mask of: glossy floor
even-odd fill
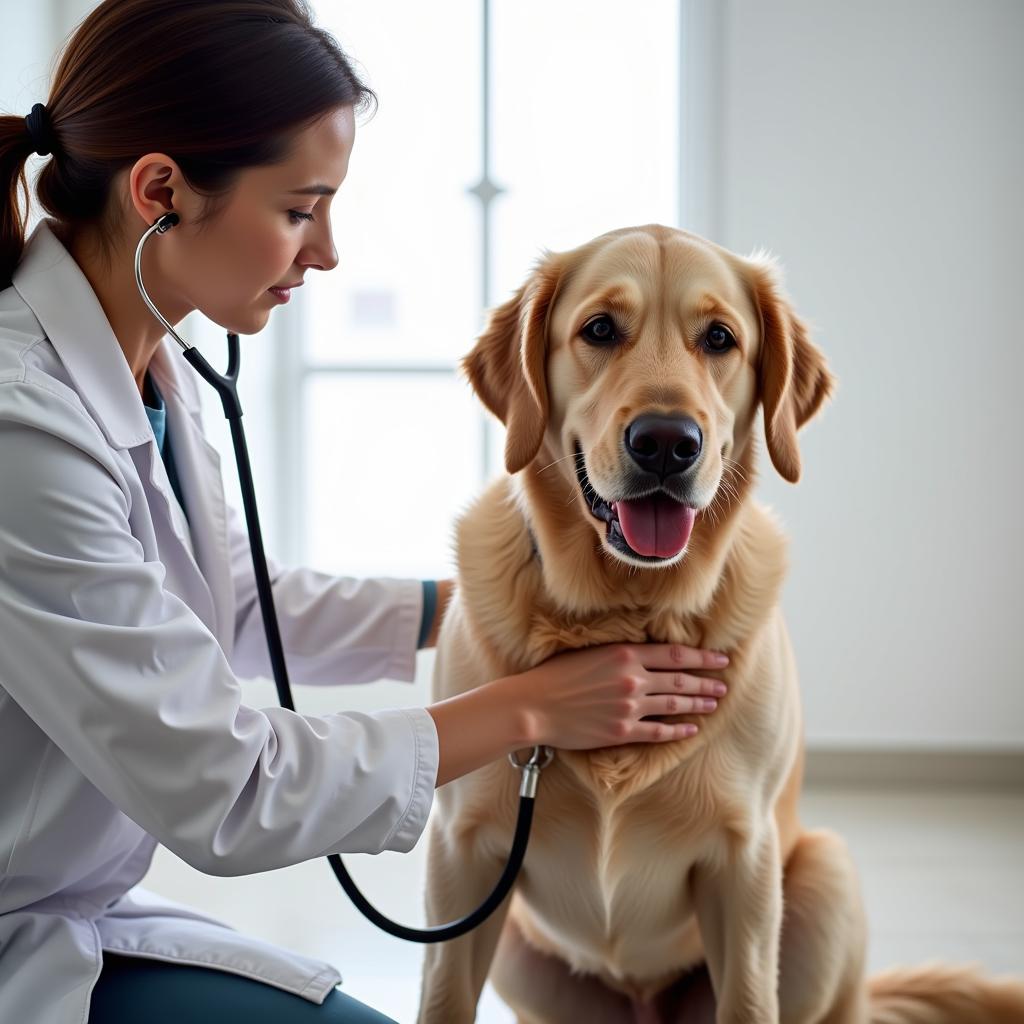
[[[871,970],[935,959],[979,962],[994,972],[1024,971],[1024,793],[966,790],[943,794],[930,790],[857,789],[809,787],[803,796],[804,823],[832,827],[846,837],[860,870],[871,928],[869,958]],[[350,906],[324,861],[245,878],[214,878],[201,875],[161,849],[144,884],[165,896],[192,904],[238,928],[336,964],[343,975],[343,990],[405,1023],[415,1021],[423,949],[380,933]],[[422,901],[426,843],[421,841],[412,854],[350,857],[346,860],[361,889],[387,914],[409,924],[423,924]],[[478,1019],[482,1024],[513,1024],[513,1016],[488,986],[481,1001]]]

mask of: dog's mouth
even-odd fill
[[[633,559],[655,564],[676,558],[687,546],[695,523],[697,509],[681,502],[660,488],[641,497],[606,500],[593,487],[586,472],[581,446],[577,442],[574,447],[577,478],[591,515],[606,524],[606,540],[610,547]]]

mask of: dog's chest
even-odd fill
[[[696,647],[703,643],[707,628],[703,618],[668,608],[659,609],[646,606],[628,609],[618,608],[610,611],[585,616],[578,613],[570,615],[535,604],[530,615],[523,646],[531,659],[543,660],[558,651],[614,643],[676,643]]]
[[[701,619],[669,610],[653,611],[647,607],[587,617],[564,618],[556,613],[534,610],[524,647],[532,665],[556,652],[588,646],[616,643],[677,643],[696,648],[706,642],[707,627]],[[697,746],[692,740],[663,744],[631,744],[588,751],[565,751],[562,756],[584,785],[603,799],[610,792],[621,798],[647,788],[689,756]],[[680,714],[665,717],[672,722],[699,722],[699,716]],[[710,671],[688,670],[691,675],[714,675]]]
[[[688,878],[692,866],[714,840],[706,819],[698,825],[671,785],[653,787],[639,799],[594,801],[579,799],[569,804],[562,798],[550,802],[563,809],[558,821],[548,820],[541,795],[520,894],[533,928],[545,936],[550,947],[573,960],[582,969],[606,972],[624,979],[654,978],[677,969],[688,948],[699,949]],[[571,785],[576,781],[564,776],[554,785]]]

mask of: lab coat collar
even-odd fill
[[[219,454],[203,435],[201,424],[201,400],[194,374],[181,357],[178,344],[165,334],[148,367],[166,401],[168,432],[189,518],[191,547],[172,505],[176,504],[134,376],[91,284],[53,231],[49,217],[40,221],[27,242],[24,254],[11,282],[34,313],[73,382],[78,394],[113,448],[130,449],[142,475],[161,497],[161,511],[181,547],[181,556],[195,566],[193,605],[230,652],[234,597],[231,582],[229,543]]]
[[[194,526],[190,533],[195,557],[205,576],[214,606],[216,626],[211,627],[220,635],[222,644],[229,653],[234,640],[227,627],[234,615],[234,593],[231,584],[229,537],[220,456],[204,435],[201,426],[201,402],[195,373],[180,354],[180,347],[169,337],[165,337],[153,356],[148,368],[165,399],[168,411],[167,428],[190,522]]]
[[[127,449],[151,440],[153,435],[138,388],[128,363],[98,299],[84,273],[52,230],[50,218],[43,218],[28,238],[22,259],[13,275],[12,284],[37,318],[71,378],[80,397],[113,447]]]

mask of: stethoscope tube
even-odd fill
[[[240,356],[239,335],[228,331],[228,368],[225,374],[218,374],[199,352],[181,338],[152,302],[143,283],[141,265],[143,246],[154,233],[162,234],[180,222],[178,215],[170,212],[159,218],[141,237],[135,253],[135,276],[138,289],[148,308],[182,348],[184,357],[217,392],[230,428],[238,472],[260,606],[279,703],[288,710],[295,710],[287,670],[263,542],[247,445],[241,421],[242,410],[237,391]],[[501,905],[515,881],[524,859],[531,828],[536,790],[540,773],[551,761],[553,754],[549,747],[534,747],[529,761],[519,762],[512,754],[509,761],[522,771],[519,811],[512,846],[507,864],[494,890],[476,910],[452,923],[420,929],[406,926],[389,919],[372,906],[356,886],[338,854],[327,855],[327,859],[342,888],[359,911],[381,929],[399,938],[422,943],[442,942],[457,938],[477,927]]]

